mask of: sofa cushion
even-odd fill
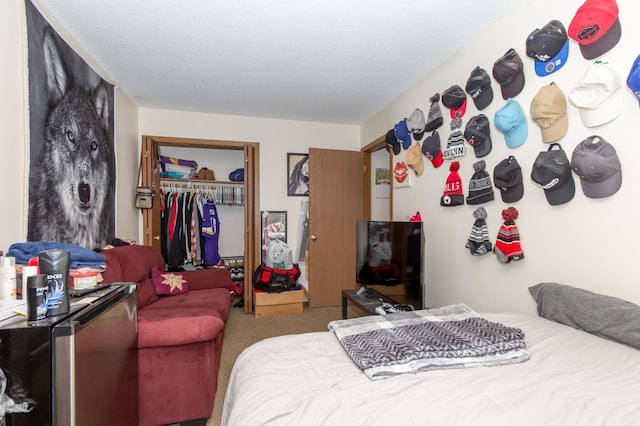
[[[191,309],[196,309],[206,314],[210,314],[217,312],[222,320],[226,321],[232,298],[228,289],[214,288],[216,289],[209,289],[193,291],[187,293],[170,297],[164,297],[151,304],[146,306],[140,311],[142,316],[145,317],[148,311],[152,311],[159,310],[167,312],[174,310],[178,312],[186,312]]]
[[[182,274],[169,272],[161,272],[154,264],[152,267],[152,283],[156,295],[161,296],[173,296],[186,293],[189,291],[189,284],[187,280],[185,280]]]
[[[146,317],[140,316],[138,320],[138,348],[168,346],[175,346],[209,341],[215,339],[224,328],[224,322],[216,316],[204,315],[186,315],[179,317],[171,317],[163,319],[147,319]]]

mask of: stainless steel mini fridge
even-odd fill
[[[135,284],[120,283],[101,287],[90,293],[70,298],[71,307],[69,314],[28,323],[23,317],[4,320],[0,328],[0,367],[7,377],[7,395],[20,403],[24,399],[33,401],[33,408],[30,412],[7,414],[4,419],[8,426],[31,426],[57,425],[62,426],[137,425],[137,320]]]

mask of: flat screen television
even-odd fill
[[[356,229],[356,281],[359,285],[374,288],[399,303],[406,303],[411,305],[416,309],[422,309],[423,305],[423,269],[424,249],[423,226],[422,222],[374,221],[358,221]]]

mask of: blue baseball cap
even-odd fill
[[[504,106],[497,111],[494,116],[494,123],[497,129],[503,133],[505,138],[506,143],[509,148],[515,148],[525,143],[528,136],[528,126],[525,114],[519,103],[513,99],[508,99]]]
[[[627,79],[627,85],[632,92],[640,103],[640,55],[638,55],[633,64]]]
[[[394,134],[397,140],[401,142],[403,149],[407,149],[412,145],[410,133],[408,129],[407,124],[405,118],[396,124],[394,128]]]
[[[534,68],[537,75],[543,77],[551,74],[560,69],[567,62],[569,50],[569,39],[565,28],[561,22],[557,20],[552,20],[540,29],[535,29],[528,37],[526,43],[526,53],[530,58],[534,59]]]

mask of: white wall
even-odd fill
[[[360,150],[360,130],[358,126],[343,125],[237,116],[188,112],[145,108],[139,108],[139,134],[156,136],[194,138],[250,142],[258,142],[260,146],[260,210],[288,211],[287,241],[293,249],[297,238],[299,203],[302,197],[287,197],[287,153],[307,153],[310,147],[344,150]]]
[[[426,224],[426,303],[431,307],[463,301],[479,311],[511,311],[534,312],[535,306],[526,288],[541,281],[556,281],[627,299],[640,304],[640,290],[635,269],[640,228],[637,211],[639,204],[637,187],[640,182],[640,168],[636,167],[640,152],[640,144],[637,140],[637,125],[640,115],[637,101],[624,85],[624,111],[614,122],[592,129],[583,126],[576,108],[569,104],[569,132],[560,142],[569,157],[578,143],[592,134],[601,135],[616,148],[623,167],[623,184],[619,192],[609,198],[598,200],[585,198],[576,177],[576,195],[572,201],[563,206],[550,206],[539,188],[530,179],[531,167],[539,151],[546,150],[549,146],[542,143],[539,127],[529,118],[529,137],[524,145],[515,149],[507,148],[501,133],[492,125],[493,152],[485,157],[490,174],[497,163],[513,153],[522,167],[525,180],[525,196],[515,206],[521,215],[516,221],[526,259],[505,265],[498,262],[493,253],[474,258],[464,246],[474,221],[472,213],[477,206],[440,207],[439,203],[449,171],[447,162],[437,170],[427,161],[424,174],[415,180],[412,188],[396,190],[394,194],[395,220],[405,220],[419,209]],[[563,1],[531,0],[524,3],[452,55],[448,61],[365,123],[362,127],[361,145],[365,145],[380,136],[416,107],[428,111],[430,96],[454,84],[464,86],[471,70],[478,64],[491,73],[493,62],[511,47],[515,48],[525,63],[526,86],[516,98],[529,117],[530,102],[541,87],[555,81],[567,96],[591,62],[583,58],[576,43],[571,40],[569,60],[565,67],[550,76],[542,78],[535,75],[532,61],[525,54],[525,40],[529,33],[552,19],[560,19],[567,28],[582,0]],[[601,58],[615,65],[624,82],[639,51],[640,28],[634,23],[640,12],[639,4],[632,0],[618,0],[623,36],[619,44]],[[487,223],[493,243],[502,222],[501,211],[507,206],[496,191],[496,200],[484,205],[488,212]],[[466,194],[476,158],[471,150],[461,162],[461,175]],[[504,104],[497,83],[493,81],[494,101],[484,112],[493,124],[493,114]],[[439,129],[444,148],[449,133],[448,109],[443,108],[446,123]],[[477,112],[470,99],[469,106],[463,119],[464,123]]]
[[[24,190],[25,178],[25,171],[28,167],[26,160],[25,140],[25,90],[26,78],[23,62],[24,18],[23,1],[19,0],[0,1],[0,55],[2,62],[0,69],[0,128],[2,132],[0,139],[0,197],[3,207],[0,211],[0,250],[6,251],[12,242],[23,240],[26,233],[24,216],[26,215],[25,205],[26,195]]]

